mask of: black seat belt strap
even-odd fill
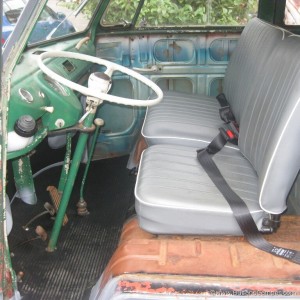
[[[216,96],[216,97],[221,107],[219,110],[220,117],[225,123],[234,122],[235,122],[235,120],[234,116],[232,112],[229,104],[224,93],[222,93]]]
[[[221,107],[229,107],[229,104],[224,93],[220,93],[220,94],[216,96],[216,98],[218,101]]]
[[[258,249],[279,257],[286,259],[295,263],[300,264],[300,251],[290,249],[273,245],[263,238],[262,234],[259,231],[246,204],[231,188],[226,181],[218,168],[212,158],[212,155],[216,153],[222,149],[228,140],[221,132],[209,145],[208,147],[197,151],[197,157],[200,163],[211,179],[227,201],[231,208],[234,216],[240,228],[248,242]]]

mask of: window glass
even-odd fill
[[[50,40],[59,37],[66,36],[73,33],[82,31],[86,29],[89,23],[96,8],[100,1],[96,0],[48,0],[47,4],[44,8],[38,21],[33,30],[29,39],[29,44],[31,44],[46,40]]]
[[[287,25],[300,25],[300,0],[286,0],[285,16],[284,23]]]
[[[258,0],[173,0],[146,0],[138,17],[137,27],[150,27],[173,26],[237,26],[246,24],[248,20],[257,14]],[[132,1],[124,0],[113,0],[107,10],[104,18],[101,23],[110,26],[121,24],[126,17],[126,13],[129,17],[127,21],[130,23],[134,14],[134,7]],[[139,2],[135,1],[135,8]],[[130,13],[127,12],[130,8]]]
[[[49,0],[41,13],[40,17],[33,30],[28,41],[29,44],[37,43],[43,41],[48,40],[82,31],[86,29],[91,19],[93,14],[96,10],[96,6],[102,1],[96,0]],[[3,10],[2,41],[2,46],[13,31],[18,19],[28,0],[3,0]]]
[[[135,14],[139,1],[118,0],[114,0],[110,2],[110,3],[106,10],[106,11],[101,21],[101,25],[106,26],[111,26],[120,25],[125,26],[130,25]]]
[[[13,25],[16,24],[17,21],[19,16],[23,9],[26,4],[26,2],[21,0],[15,0],[17,1],[11,0],[7,0],[9,1],[4,1],[3,4],[4,18],[6,18],[9,22],[9,23]]]
[[[252,18],[257,15],[258,5],[258,1],[256,0],[244,1],[246,0],[211,0],[207,6],[210,7],[210,11],[208,23],[211,25],[244,25]]]

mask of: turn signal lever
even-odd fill
[[[90,113],[95,113],[95,110],[103,101],[100,99],[88,96],[86,101],[87,105],[86,111],[84,115],[79,120],[77,125],[71,127],[48,132],[48,135],[55,135],[58,133],[62,134],[65,133],[78,132],[76,131],[88,133],[95,131],[95,127],[92,123],[91,127],[87,127],[83,126],[83,122]],[[108,74],[100,72],[93,72],[89,77],[88,83],[88,87],[100,93],[107,93],[110,89],[112,83],[111,78]]]
[[[98,93],[108,93],[111,87],[112,82],[111,77],[112,73],[108,70],[107,69],[107,73],[97,72],[92,73],[89,77],[88,84],[88,88],[93,90]],[[86,102],[87,106],[86,108],[86,112],[81,118],[78,123],[82,123],[87,116],[91,113],[96,113],[96,110],[98,106],[102,104],[103,100],[99,98],[96,98],[91,96],[87,96]]]

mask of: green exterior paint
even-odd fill
[[[7,237],[6,232],[6,211],[5,207],[6,203],[6,171],[7,150],[6,152],[7,134],[6,128],[7,120],[7,105],[9,92],[8,77],[7,70],[2,69],[2,61],[0,55],[0,80],[1,84],[0,91],[1,104],[0,109],[0,159],[1,163],[0,168],[0,275],[1,281],[0,292],[0,296],[3,295],[3,297],[11,298],[17,288],[16,281],[16,277],[11,265],[10,255]]]
[[[1,282],[0,293],[2,293],[4,299],[10,299],[15,296],[15,291],[17,291],[17,282],[15,274],[12,268],[8,243],[6,232],[5,214],[6,192],[6,178],[7,166],[6,162],[8,157],[7,152],[7,129],[9,109],[8,103],[10,98],[11,78],[14,69],[26,44],[28,38],[32,29],[40,14],[46,1],[44,0],[40,0],[36,6],[26,27],[27,31],[22,34],[20,39],[16,41],[14,46],[11,50],[9,57],[5,62],[0,61],[1,69],[0,67],[1,90],[0,99],[1,103],[0,110],[0,158],[1,162],[0,173],[0,246],[0,270]]]

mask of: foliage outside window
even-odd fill
[[[130,24],[136,12],[137,7],[139,3],[139,1],[122,0],[115,0],[111,1],[101,21],[102,26],[112,26],[121,24],[125,26],[128,24]]]
[[[146,0],[141,10],[136,27],[148,27],[171,26],[208,26],[212,25],[223,26],[234,26],[245,25],[249,19],[257,14],[258,0],[170,0]],[[105,26],[124,25],[131,23],[138,1],[134,1],[134,5],[131,0],[112,0],[101,22]]]

